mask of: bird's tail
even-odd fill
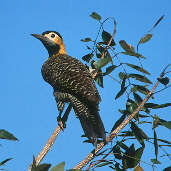
[[[102,138],[104,142],[106,140],[105,129],[102,121],[99,114],[99,110],[97,105],[93,106],[94,105],[86,105],[83,103],[79,101],[76,102],[81,104],[77,104],[76,107],[74,105],[74,110],[79,119],[85,134],[92,143],[93,143],[96,147],[98,138]]]
[[[104,126],[99,114],[99,109],[97,104],[90,104],[84,103],[79,100],[75,97],[70,94],[66,93],[61,93],[54,91],[54,95],[57,102],[61,101],[64,102],[70,102],[72,105],[76,114],[79,119],[85,134],[96,147],[98,138],[102,138],[105,143],[106,138]]]

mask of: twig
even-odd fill
[[[105,159],[106,158],[111,154],[113,150],[110,150],[103,158],[95,163],[90,165],[87,169],[87,170],[91,170],[89,169],[100,163],[104,161]]]
[[[104,58],[107,52],[108,47],[109,48],[112,41],[116,33],[116,22],[114,18],[114,28],[113,33],[107,45],[103,51],[101,58],[101,59]],[[96,69],[91,72],[93,78],[95,78],[98,72],[98,69]]]
[[[61,127],[59,126],[58,125],[49,139],[46,144],[43,148],[41,152],[40,152],[35,160],[36,162],[36,166],[39,165],[39,164],[44,157],[50,149],[53,144],[55,141],[57,136],[61,130]],[[31,171],[32,165],[33,164],[31,164],[28,170],[29,171]]]
[[[62,131],[68,118],[70,112],[72,108],[72,104],[70,103],[65,112],[63,116],[61,121],[57,123],[59,124],[58,125],[54,131],[44,147],[43,148],[41,152],[40,152],[35,160],[36,164],[37,167],[39,164],[43,159],[50,149],[54,143],[58,135],[62,128]],[[28,171],[32,171],[31,170],[33,163],[32,163],[29,168]]]
[[[132,114],[128,116],[128,118],[121,123],[115,130],[110,133],[110,134],[106,139],[106,144],[103,143],[105,142],[102,142],[98,145],[96,149],[95,149],[87,155],[88,156],[73,168],[74,169],[81,169],[87,165],[90,161],[94,159],[94,158],[100,150],[114,138],[115,138],[118,133],[130,122],[137,113],[141,110],[144,105],[148,100],[153,93],[156,87],[158,86],[159,82],[160,81],[157,81],[153,88],[151,90],[147,95],[140,105],[137,108]],[[162,75],[161,73],[160,77],[161,79],[164,75],[162,71]]]

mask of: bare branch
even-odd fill
[[[58,125],[49,139],[46,144],[43,148],[42,150],[38,155],[35,160],[36,162],[36,166],[39,165],[39,164],[50,149],[52,145],[53,145],[55,141],[57,136],[61,130],[61,127],[59,126]],[[31,171],[32,165],[33,164],[31,164],[28,170],[29,171]]]

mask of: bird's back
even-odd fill
[[[47,82],[57,91],[69,93],[80,99],[82,102],[82,100],[86,102],[94,104],[98,104],[101,100],[100,96],[97,90],[94,82],[89,71],[83,63],[76,59],[64,54],[59,54],[51,57],[43,64],[42,69],[42,74],[45,81]]]

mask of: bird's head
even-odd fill
[[[48,51],[50,57],[51,56],[58,54],[66,54],[65,47],[63,43],[63,41],[62,37],[58,32],[54,31],[46,31],[41,34],[30,34],[40,40],[44,45]]]

